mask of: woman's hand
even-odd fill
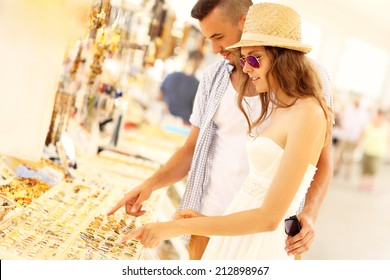
[[[176,212],[174,217],[172,218],[175,220],[191,218],[202,217],[206,217],[200,213],[195,211],[191,209],[187,209],[185,210],[180,210]]]
[[[122,241],[123,243],[129,239],[135,239],[141,242],[142,245],[146,248],[155,248],[162,240],[166,240],[180,235],[180,231],[178,226],[173,223],[175,222],[165,222],[161,223],[154,223],[146,224],[134,230],[123,238]]]
[[[190,209],[186,210],[177,211],[174,217],[174,221],[168,222],[154,223],[146,224],[134,230],[123,238],[122,241],[123,243],[129,239],[135,239],[141,242],[142,245],[146,248],[155,248],[161,241],[176,237],[183,234],[181,224],[179,220],[184,219],[200,217],[205,217],[200,213]]]

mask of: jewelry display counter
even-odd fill
[[[22,259],[43,260],[48,259],[71,260],[113,260],[117,259],[128,260],[168,258],[160,255],[159,248],[146,251],[138,241],[132,239],[122,244],[121,239],[133,229],[146,223],[170,220],[176,210],[181,197],[184,182],[153,192],[152,196],[142,204],[146,214],[136,218],[125,213],[124,206],[110,216],[105,215],[129,190],[139,185],[159,168],[182,142],[183,138],[171,133],[167,134],[155,128],[146,127],[141,130],[125,134],[121,141],[122,145],[132,147],[131,154],[112,149],[102,150],[97,154],[78,156],[77,161],[77,169],[68,170],[48,159],[42,159],[38,163],[34,163],[12,159],[2,159],[2,181],[0,185],[1,194],[14,201],[18,207],[0,222],[0,259]],[[180,259],[186,259],[188,254],[185,244],[179,237],[169,241],[171,248]],[[30,178],[20,178],[20,174],[34,176]],[[149,158],[150,153],[154,151],[154,159]],[[49,183],[43,181],[50,179]]]
[[[102,153],[102,155],[87,157],[79,161],[80,168],[72,174],[76,179],[67,181],[63,180],[53,186],[34,178],[12,178],[0,186],[1,193],[14,200],[18,206],[11,217],[7,217],[0,223],[0,259],[138,259],[142,257],[143,248],[138,241],[132,240],[122,243],[121,239],[134,228],[146,223],[155,221],[154,215],[161,192],[155,193],[143,206],[148,213],[138,218],[125,214],[123,208],[107,218],[106,213],[117,203],[130,188],[135,186],[156,170],[157,166],[134,157],[116,157],[112,154]],[[29,166],[23,162],[17,169],[21,166]],[[44,167],[41,160],[40,167]]]
[[[89,184],[85,182],[75,183],[62,183],[52,188],[24,208],[20,213],[15,215],[0,225],[0,258],[5,259],[140,259],[142,251],[142,246],[138,241],[132,240],[125,243],[121,243],[121,238],[127,233],[146,222],[153,222],[153,199],[145,206],[149,214],[138,219],[119,211],[114,215],[107,217],[105,213],[115,204],[120,197],[118,190],[106,185]]]

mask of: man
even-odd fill
[[[153,191],[181,180],[189,173],[184,197],[180,209],[192,208],[206,215],[222,215],[226,208],[240,187],[248,173],[248,162],[245,148],[247,125],[246,120],[238,108],[235,102],[239,84],[238,78],[240,69],[235,68],[229,63],[234,63],[237,58],[235,54],[225,49],[240,40],[247,11],[252,4],[252,0],[198,0],[192,10],[191,16],[199,20],[201,30],[204,36],[211,41],[212,49],[214,53],[222,55],[224,59],[207,68],[199,85],[192,115],[190,119],[191,125],[190,133],[185,143],[161,169],[139,186],[129,192],[108,214],[112,214],[125,204],[127,213],[136,216],[143,215],[142,202],[149,198]],[[286,252],[290,255],[299,255],[307,251],[313,242],[314,234],[314,222],[332,177],[331,145],[327,146],[322,152],[315,178],[307,194],[303,211],[298,215],[302,228],[300,233],[286,241]],[[200,259],[207,244],[209,238],[201,236],[192,236],[189,245],[190,259]],[[249,117],[258,118],[260,110],[260,101],[249,97],[247,100]],[[331,88],[325,73],[321,73],[324,89]],[[329,90],[327,96],[331,103],[331,95]]]
[[[185,69],[183,71],[179,71],[168,74],[160,86],[160,94],[159,99],[165,101],[170,114],[181,118],[185,124],[190,124],[189,119],[192,113],[193,105],[199,82],[195,75],[197,70],[203,59],[203,54],[198,50],[194,50],[189,53]]]

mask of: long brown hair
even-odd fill
[[[282,48],[265,46],[265,50],[271,61],[271,67],[269,71],[266,75],[268,85],[270,85],[269,78],[271,74],[277,84],[289,97],[295,97],[295,101],[290,104],[285,104],[278,100],[272,94],[257,93],[261,103],[262,107],[260,116],[256,119],[252,121],[245,110],[243,104],[247,101],[243,98],[250,93],[254,92],[254,88],[248,75],[242,72],[241,66],[239,70],[241,83],[237,103],[239,108],[243,113],[247,121],[249,129],[247,133],[251,134],[252,129],[261,124],[270,114],[271,105],[284,108],[292,106],[299,98],[310,97],[315,97],[324,112],[327,122],[327,139],[330,134],[333,121],[332,111],[328,107],[322,93],[322,88],[321,81],[316,70],[313,68],[312,64],[306,56],[301,52]]]

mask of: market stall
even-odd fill
[[[169,220],[177,207],[184,189],[184,181],[155,193],[144,206],[148,213],[138,218],[125,214],[123,209],[110,216],[105,215],[127,192],[153,174],[184,142],[189,127],[171,117],[158,116],[152,107],[155,91],[160,80],[151,78],[150,73],[158,71],[160,78],[164,73],[164,61],[176,56],[184,49],[189,37],[198,49],[203,46],[203,40],[190,26],[174,27],[175,15],[167,4],[160,0],[136,1],[102,1],[91,1],[88,19],[85,23],[83,35],[58,51],[52,65],[58,70],[55,78],[45,77],[50,88],[45,90],[46,98],[45,108],[34,121],[27,124],[32,140],[26,148],[20,141],[13,141],[19,136],[5,126],[6,122],[3,117],[1,129],[9,132],[6,139],[2,139],[0,153],[0,168],[1,172],[0,259],[170,259],[163,251],[168,247],[169,254],[175,253],[175,258],[187,259],[187,250],[184,242],[178,238],[168,241],[155,250],[145,250],[139,242],[134,239],[122,244],[121,238],[136,227],[149,222]],[[19,98],[30,94],[31,88],[26,88]]]

